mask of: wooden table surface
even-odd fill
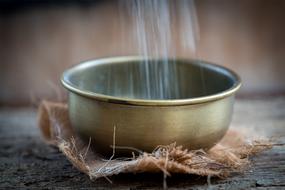
[[[16,188],[27,189],[33,189],[44,188],[49,189],[60,188],[77,189],[81,188],[88,189],[96,188],[103,189],[107,188],[130,189],[155,189],[162,188],[163,180],[162,174],[123,174],[111,177],[112,183],[103,178],[93,181],[89,180],[88,176],[77,171],[61,153],[56,149],[45,144],[41,138],[39,131],[36,124],[36,109],[30,108],[0,108],[0,189]],[[220,179],[212,178],[207,184],[207,178],[190,175],[173,175],[167,179],[168,188],[171,189],[260,189],[285,189],[285,150],[284,146],[275,146],[274,148],[251,158],[252,163],[250,168],[244,174],[233,174],[230,178],[224,179]],[[285,97],[247,99],[237,100],[232,125],[232,127],[248,127],[254,134],[256,131],[271,136],[279,136],[277,143],[285,143]]]

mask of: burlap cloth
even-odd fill
[[[67,108],[67,104],[43,101],[40,106],[38,115],[39,123],[39,127],[46,142],[58,147],[60,151],[64,154],[77,169],[87,174],[92,179],[110,176],[116,174],[130,172],[130,173],[147,172],[164,172],[165,175],[169,175],[172,173],[177,173],[194,174],[202,176],[212,176],[225,177],[234,172],[240,172],[247,168],[249,161],[248,157],[271,147],[270,141],[262,140],[253,140],[245,138],[242,133],[232,129],[229,130],[221,142],[220,142],[207,152],[203,150],[188,150],[174,143],[166,146],[159,146],[150,153],[140,153],[140,155],[129,158],[121,158],[112,159],[113,155],[110,159],[105,159],[96,154],[90,147],[90,143],[83,143],[78,136],[72,129],[69,121]]]

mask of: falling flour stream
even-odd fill
[[[138,49],[138,54],[146,58],[140,66],[138,75],[142,84],[140,88],[144,88],[143,99],[177,99],[181,98],[177,83],[179,76],[175,62],[170,60],[175,60],[177,54],[176,49],[177,45],[181,48],[193,53],[196,51],[196,43],[199,38],[198,25],[194,0],[135,0],[121,0],[120,2],[121,12],[127,12],[127,18],[130,23],[131,27],[126,29],[128,33],[131,33],[131,36]],[[134,72],[129,72],[129,81],[130,93],[131,95],[134,88],[133,79]],[[201,69],[201,77],[203,77],[203,72]],[[148,58],[155,58],[150,61]],[[156,64],[158,60],[160,64]]]

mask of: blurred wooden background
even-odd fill
[[[63,4],[38,4],[31,6],[16,7],[14,11],[12,4],[9,10],[5,10],[7,6],[1,7],[0,22],[0,105],[28,105],[36,103],[42,99],[57,99],[64,91],[59,82],[60,76],[64,69],[85,60],[102,57],[136,54],[136,50],[129,45],[129,33],[122,33],[122,27],[129,28],[128,24],[121,25],[117,1],[96,1],[95,3],[85,4],[75,3]],[[223,65],[227,66],[240,74],[244,84],[239,94],[240,96],[278,94],[285,93],[285,1],[281,0],[213,0],[197,0],[196,4],[200,29],[200,39],[197,52],[200,58]],[[180,50],[177,55],[183,57],[194,57],[190,52]]]

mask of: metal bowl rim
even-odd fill
[[[94,99],[101,101],[112,103],[133,105],[148,106],[174,106],[181,105],[196,104],[205,103],[218,100],[233,95],[241,86],[241,80],[239,76],[235,72],[228,68],[205,61],[201,60],[193,59],[175,59],[175,60],[187,62],[194,64],[203,65],[203,67],[211,67],[212,69],[221,70],[229,74],[231,78],[234,78],[235,80],[234,84],[228,89],[215,94],[204,96],[192,98],[182,99],[158,99],[160,100],[154,99],[141,99],[125,98],[107,95],[102,94],[80,89],[75,85],[65,79],[65,77],[78,70],[88,67],[100,64],[107,64],[123,62],[130,61],[139,61],[147,59],[154,60],[153,58],[147,58],[139,56],[122,56],[118,57],[112,57],[106,58],[94,59],[87,61],[82,62],[64,71],[61,77],[61,82],[64,87],[71,92],[75,93],[82,96]]]

